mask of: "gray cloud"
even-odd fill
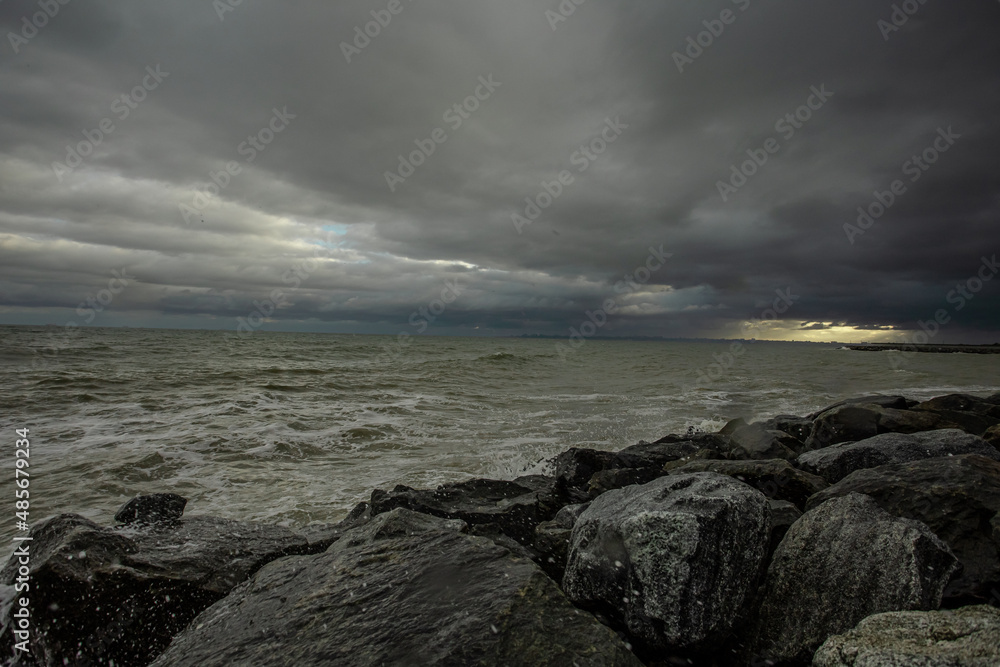
[[[122,267],[137,278],[94,323],[227,328],[278,289],[283,296],[267,328],[395,332],[456,278],[464,289],[428,333],[563,333],[609,297],[628,305],[601,331],[610,335],[731,336],[770,304],[775,290],[790,287],[801,297],[787,315],[787,335],[867,336],[909,328],[947,305],[948,294],[1000,249],[996,156],[1000,148],[997,26],[1000,6],[971,0],[926,4],[885,40],[877,22],[891,16],[893,2],[750,2],[583,4],[553,31],[545,13],[559,2],[400,1],[401,11],[347,63],[342,45],[390,2],[298,3],[293,9],[247,0],[219,18],[211,2],[69,2],[14,53],[24,18],[40,10],[34,1],[7,0],[0,10],[0,322],[65,322]],[[987,284],[942,332],[943,339],[993,342],[1000,325],[997,285]],[[907,187],[885,214],[850,242],[845,230],[897,178]],[[717,186],[772,137],[780,148],[724,202]],[[728,8],[736,19],[679,73],[675,55]],[[572,182],[520,234],[510,218],[569,171]],[[961,135],[914,183],[903,165],[934,142],[940,127]],[[384,177],[438,130],[447,138],[392,192]],[[660,244],[674,255],[638,290],[616,291],[616,283],[635,272]],[[775,123],[800,108],[819,85],[834,93],[790,136]],[[265,139],[275,108],[296,116],[250,162],[249,137]],[[608,118],[627,126],[601,154],[587,159],[580,150],[600,136]],[[102,139],[72,172],[57,174],[53,167],[86,140],[84,132]],[[131,107],[122,101],[157,65],[168,74]],[[453,112],[490,76],[500,85],[462,117]],[[225,185],[203,200],[213,173]],[[185,221],[181,203],[198,211]],[[220,177],[235,162],[240,173]]]

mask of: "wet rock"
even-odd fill
[[[693,461],[671,471],[670,474],[683,474],[697,472],[715,472],[733,477],[750,485],[764,493],[767,497],[788,501],[801,508],[812,495],[829,486],[822,478],[795,468],[787,461],[782,459],[752,461],[708,460]]]
[[[918,404],[919,402],[902,396],[880,395],[869,395],[869,396],[849,398],[829,406],[809,415],[807,419],[814,420],[823,413],[830,411],[843,406],[863,404],[895,409],[900,410],[906,410]]]
[[[767,544],[771,510],[765,495],[734,479],[713,472],[666,476],[643,486],[631,486],[601,494],[579,518],[573,529],[563,588],[571,599],[585,608],[597,610],[624,627],[651,652],[678,651],[695,654],[720,648],[715,643],[728,634],[750,591],[756,586]]]
[[[915,665],[922,667],[994,667],[1000,663],[1000,610],[985,605],[965,607],[953,611],[899,612],[882,613],[868,617],[847,633],[829,638],[816,653],[813,660],[814,667],[896,667]]]
[[[530,561],[516,556],[488,540],[461,534],[462,523],[398,509],[376,516],[370,523],[349,532],[321,555],[285,558],[267,565],[233,593],[201,614],[153,664],[157,667],[252,665],[256,667],[330,665],[421,665],[497,667],[511,665],[639,667],[639,663],[617,636],[591,615],[572,606],[552,580]]]
[[[226,594],[267,561],[308,548],[305,539],[286,529],[206,517],[188,517],[174,524],[134,525],[117,529],[105,528],[81,516],[66,514],[38,523],[32,530],[30,574],[32,631],[30,647],[32,659],[41,665],[97,664],[146,665],[194,616]],[[0,583],[10,585],[17,574],[16,554],[0,574]],[[0,643],[9,646],[9,632]]]
[[[180,519],[188,500],[180,495],[169,493],[161,493],[159,494],[141,495],[131,499],[122,506],[114,516],[114,520],[119,523],[128,524],[137,523],[141,524],[170,523]]]
[[[665,474],[661,468],[618,468],[600,471],[593,475],[588,484],[588,492],[591,497],[595,497],[607,491],[637,484],[645,484]]]
[[[1000,451],[1000,426],[991,427],[982,435],[983,439]]]
[[[553,470],[553,475],[571,487],[585,488],[594,474],[599,471],[614,468],[615,453],[613,452],[581,448],[571,448],[556,456],[549,462]]]
[[[797,463],[800,468],[820,476],[830,483],[836,483],[854,471],[887,464],[966,454],[976,454],[1000,460],[1000,452],[978,437],[957,429],[944,429],[911,434],[887,433],[851,443],[843,443],[805,453],[798,457]]]
[[[752,646],[758,660],[770,660],[781,665],[807,665],[815,650],[830,636],[850,629],[868,615],[888,611],[937,609],[944,586],[959,564],[946,546],[922,523],[894,517],[880,509],[872,499],[859,494],[851,494],[828,502],[807,513],[792,526],[779,546],[769,567]]]
[[[810,499],[806,508],[817,507],[830,500],[852,493],[865,493],[892,515],[921,521],[949,546],[963,566],[962,572],[954,578],[945,591],[946,603],[950,606],[979,603],[990,599],[992,589],[1000,586],[1000,542],[991,524],[1000,510],[1000,463],[992,459],[973,455],[958,456],[887,465],[855,472]]]
[[[734,447],[730,454],[730,458],[737,459],[794,459],[796,455],[796,450],[803,445],[795,438],[781,431],[770,430],[760,423],[755,423],[735,429],[730,435],[734,443]]]
[[[932,412],[894,409],[873,404],[847,404],[821,413],[814,421],[812,431],[804,446],[808,450],[819,449],[843,442],[852,442],[866,439],[882,433],[910,433],[959,427],[954,423]]]
[[[790,528],[803,514],[801,510],[789,501],[770,499],[771,515],[768,552],[768,561],[772,557],[781,541],[787,533]]]
[[[792,448],[798,450],[804,444],[811,432],[813,423],[811,419],[790,415],[780,415],[760,423],[765,429],[781,431],[793,437],[800,443],[799,447]]]
[[[589,503],[566,506],[557,513],[553,520],[541,523],[535,529],[534,549],[541,556],[536,560],[542,567],[555,581],[561,581],[564,573],[571,532],[580,514],[589,507]]]
[[[399,485],[390,492],[378,490],[372,492],[370,503],[372,515],[378,515],[397,508],[404,508],[444,518],[462,520],[471,525],[474,532],[480,527],[493,526],[498,531],[526,546],[533,542],[535,528],[539,523],[552,519],[558,510],[568,504],[589,499],[584,494],[573,494],[559,478],[541,476],[525,476],[512,481],[478,479],[439,486],[436,490],[419,490]]]

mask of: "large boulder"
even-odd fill
[[[254,577],[200,615],[153,664],[157,667],[219,667],[237,665],[304,667],[326,665],[361,666],[407,666],[416,665],[503,667],[510,665],[639,667],[640,663],[615,634],[591,615],[572,606],[555,583],[532,562],[518,557],[487,539],[461,534],[464,523],[398,509],[374,517],[368,524],[348,532],[321,555],[280,559],[262,568]]]
[[[665,651],[695,654],[718,648],[717,642],[726,637],[761,573],[770,530],[770,507],[765,495],[742,483],[715,472],[668,476],[642,486],[631,486],[600,495],[580,516],[573,528],[563,587],[570,599],[583,607],[600,611],[629,632],[644,648],[662,656]]]
[[[813,660],[814,667],[896,667],[915,665],[922,667],[994,667],[1000,664],[1000,609],[982,605],[961,608],[953,611],[903,612],[890,612],[870,616],[849,632],[829,638],[816,653]]]
[[[858,441],[883,433],[915,433],[923,431],[952,428],[958,428],[957,424],[932,412],[892,408],[870,403],[850,403],[824,411],[815,418],[812,431],[804,446],[808,450],[819,449],[843,442]]]
[[[789,501],[800,508],[804,507],[808,498],[829,486],[822,478],[795,468],[785,459],[748,461],[736,460],[702,460],[692,461],[670,471],[670,474],[685,474],[697,472],[714,472],[731,476],[756,488],[770,498]]]
[[[812,420],[808,418],[791,415],[779,415],[759,423],[768,430],[774,430],[781,431],[793,437],[799,442],[799,446],[792,448],[797,450],[801,448],[810,434],[812,429]]]
[[[1000,425],[1000,407],[988,400],[965,394],[953,394],[935,398],[916,405],[912,409],[932,412],[959,425],[962,429],[972,434],[981,435],[986,432],[989,428]]]
[[[807,665],[815,650],[830,636],[851,629],[866,616],[887,611],[937,609],[947,580],[959,566],[946,545],[921,523],[893,517],[879,508],[873,500],[860,494],[852,494],[828,502],[807,513],[790,528],[778,548],[768,569],[762,603],[752,635],[752,648],[758,660],[768,660],[781,665]]]
[[[572,502],[587,499],[573,495],[563,482],[557,478],[537,475],[521,477],[512,481],[480,479],[442,485],[435,490],[415,489],[401,485],[388,492],[377,490],[372,492],[370,501],[371,515],[376,516],[400,507],[444,518],[466,521],[475,531],[489,534],[497,531],[523,545],[533,542],[535,527],[541,522],[551,520],[561,507]]]
[[[204,609],[221,598],[265,563],[284,555],[303,552],[309,547],[305,539],[289,530],[259,524],[196,516],[165,524],[139,524],[119,529],[105,528],[79,515],[63,514],[35,525],[30,534],[30,614],[32,621],[29,646],[32,660],[42,665],[83,664],[146,665],[186,624]],[[0,574],[0,583],[10,586],[18,575],[18,558],[16,552]],[[0,642],[3,647],[11,646],[9,629]]]
[[[849,398],[826,407],[818,411],[808,415],[807,419],[814,420],[823,413],[830,411],[843,406],[854,405],[870,405],[901,410],[906,410],[918,404],[920,402],[901,396],[895,395],[885,395],[877,394],[866,396]]]
[[[806,508],[817,507],[831,499],[854,493],[865,493],[892,515],[921,521],[948,545],[963,565],[963,570],[949,585],[944,593],[948,606],[979,603],[990,599],[992,589],[1000,586],[1000,537],[991,525],[1000,512],[1000,462],[973,454],[882,466],[857,471],[811,498]]]
[[[911,434],[887,433],[851,443],[842,443],[804,453],[798,457],[797,463],[800,468],[820,476],[830,483],[836,483],[854,471],[887,464],[966,454],[976,454],[1000,460],[1000,452],[979,437],[957,429],[944,429]]]

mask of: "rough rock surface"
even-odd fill
[[[788,501],[799,507],[803,507],[810,496],[826,488],[828,484],[820,477],[794,468],[788,461],[781,459],[768,460],[746,461],[734,460],[705,460],[693,461],[670,471],[670,474],[683,474],[697,472],[715,472],[731,476],[756,488],[770,498]]]
[[[1000,423],[1000,407],[984,399],[965,394],[952,394],[935,398],[917,405],[912,409],[933,412],[957,424],[964,430],[972,434],[981,435],[988,429]]]
[[[863,493],[874,499],[882,508],[895,516],[918,520],[925,524],[950,547],[963,566],[963,570],[944,590],[948,605],[979,603],[990,599],[992,589],[1000,586],[1000,539],[991,526],[1000,512],[1000,462],[973,454],[882,466],[855,472],[810,499],[806,509],[850,493]]]
[[[982,604],[951,611],[909,612],[891,612],[870,616],[849,632],[829,638],[814,655],[814,667],[994,667],[1000,664],[1000,610]]]
[[[770,534],[768,550],[768,563],[773,555],[781,541],[787,533],[790,528],[803,514],[795,505],[788,501],[769,499],[771,510]]]
[[[802,469],[820,476],[830,483],[836,483],[854,471],[889,464],[965,454],[976,454],[1000,460],[1000,452],[979,437],[957,429],[942,429],[911,434],[887,433],[851,443],[843,443],[804,453],[796,459],[798,466]]]
[[[817,648],[830,636],[847,631],[868,615],[888,611],[937,609],[944,587],[959,565],[948,549],[923,523],[893,517],[879,508],[873,500],[860,494],[851,494],[828,502],[807,513],[792,526],[779,546],[768,569],[763,600],[753,635],[753,649],[757,658],[790,665],[806,665]]]
[[[536,566],[485,539],[461,534],[462,524],[397,508],[346,534],[320,556],[283,558],[264,567],[250,580],[200,615],[153,664],[158,667],[253,665],[257,667],[326,665],[361,666],[378,665],[497,666],[519,665],[639,667],[640,663],[612,631],[585,612],[574,608],[551,579]]]
[[[807,439],[811,432],[812,428],[812,420],[808,418],[800,417],[792,415],[779,415],[759,423],[768,430],[776,430],[781,431],[795,438],[800,444],[793,449],[799,450]]]
[[[984,440],[991,444],[1000,451],[1000,426],[992,426],[983,435]]]
[[[165,523],[175,522],[181,518],[187,502],[187,498],[171,493],[162,493],[137,496],[124,504],[114,516],[114,521],[125,524],[138,523],[142,524]]]
[[[476,530],[494,528],[524,546],[533,542],[535,527],[540,523],[551,519],[564,505],[588,499],[574,496],[558,478],[537,475],[518,478],[512,481],[477,479],[466,482],[442,485],[435,490],[420,490],[400,485],[389,492],[378,490],[373,491],[370,502],[372,516],[378,515],[396,508],[404,508],[440,517],[465,521]]]
[[[196,615],[228,592],[264,563],[286,554],[305,551],[307,540],[284,528],[205,517],[191,517],[170,525],[108,529],[78,515],[63,514],[36,525],[31,531],[31,656],[39,665],[98,664],[145,665]],[[0,573],[0,584],[12,584],[18,567],[14,557]],[[9,646],[9,637],[5,635],[0,645]]]
[[[761,572],[770,526],[770,507],[765,495],[729,477],[711,472],[668,476],[642,486],[632,486],[600,495],[574,524],[563,587],[569,597],[583,607],[598,610],[625,627],[650,650],[704,651],[728,632]]]
[[[794,459],[798,450],[803,444],[792,436],[779,430],[770,430],[760,423],[755,423],[737,428],[729,434],[734,443],[734,447],[730,454],[731,458],[740,459]]]
[[[909,433],[958,427],[958,425],[932,412],[884,407],[876,404],[850,403],[842,406],[833,408],[819,414],[813,422],[813,429],[806,443],[806,450],[819,449],[843,442],[858,441],[883,433]]]

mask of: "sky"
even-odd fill
[[[750,0],[597,2],[593,0],[345,0],[340,2],[1,0],[0,22],[0,323],[434,335],[600,335],[860,341],[904,340],[999,343],[1000,159],[1000,3],[984,0]]]

